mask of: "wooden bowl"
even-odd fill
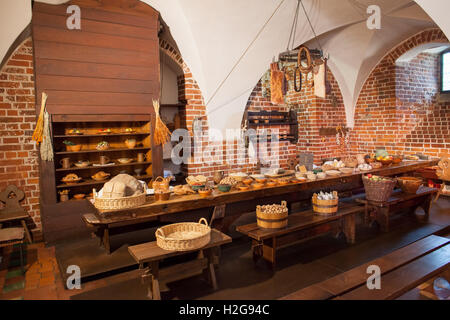
[[[82,146],[81,144],[76,144],[78,145],[66,145],[67,152],[68,151],[73,152],[77,152],[81,150]]]
[[[285,185],[289,184],[290,181],[288,180],[280,179],[279,181],[278,179],[278,184],[281,185]]]
[[[371,158],[365,158],[365,162],[368,164],[370,164],[376,161],[375,159]]]
[[[244,179],[242,182],[246,185],[248,186],[252,184],[253,183],[253,179],[249,179],[251,178],[247,179]]]
[[[198,192],[200,196],[200,197],[205,198],[211,195],[212,194],[212,190],[210,189],[199,189]]]
[[[402,162],[403,160],[403,159],[399,157],[395,157],[393,160],[393,164],[398,164]]]
[[[240,185],[242,186],[238,186],[238,189],[241,191],[245,191],[249,190],[250,186],[249,188],[249,185]]]
[[[399,185],[403,192],[415,194],[420,187],[423,183],[422,179],[413,177],[398,177],[397,180]]]
[[[384,165],[382,166],[387,166],[391,164],[393,161],[392,159],[385,160],[381,159],[382,160],[377,160],[377,161],[382,163]]]
[[[267,179],[265,178],[256,178],[255,181],[260,184],[264,184],[263,185],[266,183]]]
[[[261,183],[256,183],[252,184],[252,187],[255,189],[260,189],[264,187],[265,185]]]
[[[94,180],[97,181],[102,181],[107,179],[110,175],[111,174],[107,173],[104,175],[97,175],[97,174],[90,177]]]
[[[75,198],[73,199],[80,200],[85,198],[85,194],[76,194],[72,197]]]

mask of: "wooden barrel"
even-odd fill
[[[316,214],[321,215],[331,215],[335,214],[338,210],[338,200],[339,202],[338,196],[336,191],[333,191],[334,200],[322,200],[318,199],[318,195],[314,193],[312,200],[313,210]]]
[[[257,219],[257,223],[258,227],[265,229],[278,229],[286,227],[288,223],[288,210],[286,201],[282,201],[281,206],[283,208],[281,212],[275,213],[267,213],[263,211],[261,206],[258,205],[256,209]]]

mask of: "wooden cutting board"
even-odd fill
[[[266,177],[271,178],[278,178],[290,176],[295,175],[295,170],[285,170],[285,172],[280,174],[265,174]]]

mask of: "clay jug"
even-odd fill
[[[220,182],[224,177],[224,171],[216,171],[214,174],[214,175],[213,179],[216,184],[220,184]]]

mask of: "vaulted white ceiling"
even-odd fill
[[[298,0],[142,0],[160,12],[170,31],[184,59],[190,68],[202,91],[207,107],[209,126],[220,130],[239,127],[247,100],[254,86],[268,67],[273,58],[286,49],[290,30]],[[326,54],[329,54],[330,67],[338,82],[344,98],[348,125],[353,126],[354,107],[363,84],[373,69],[385,54],[403,40],[425,29],[437,25],[450,37],[450,21],[446,15],[450,8],[450,1],[444,0],[302,0]],[[1,0],[0,5],[0,58],[1,60],[11,44],[31,19],[31,6],[29,0]],[[294,46],[309,42],[314,47],[316,43],[303,11],[300,9]],[[368,5],[380,5],[382,16],[380,30],[369,30],[366,25]],[[43,2],[57,4],[67,2],[63,0],[37,0]]]

